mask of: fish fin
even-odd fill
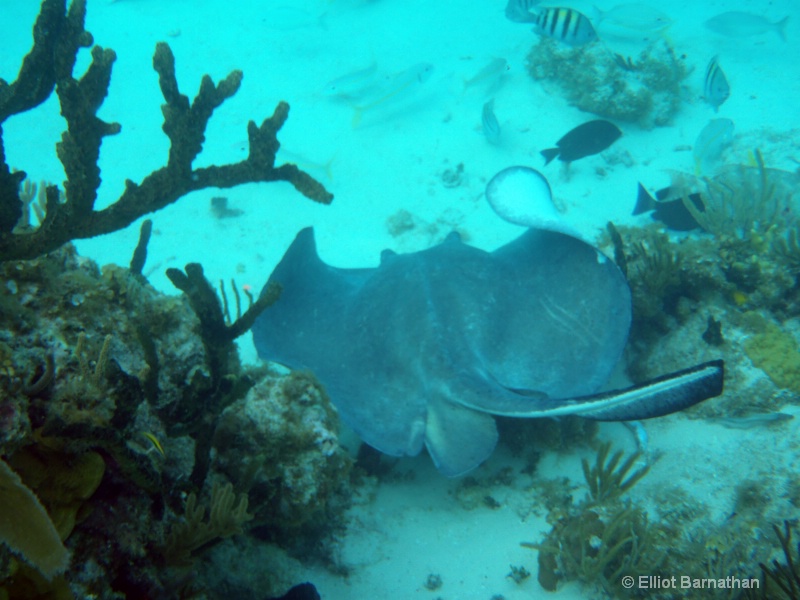
[[[552,160],[558,156],[560,152],[560,148],[552,148],[546,149],[541,151],[540,153],[545,159],[545,165],[549,164]]]
[[[785,42],[787,41],[786,32],[786,27],[789,19],[788,15],[782,19],[775,24],[775,29],[781,39]]]
[[[636,204],[632,215],[637,215],[654,210],[656,207],[656,201],[650,194],[643,185],[639,181],[638,186],[638,191]]]
[[[489,457],[495,448],[498,438],[498,434],[494,418],[490,415],[452,402],[445,398],[436,398],[428,403],[425,436],[425,444],[432,459],[441,473],[448,477],[457,477],[477,467]]]
[[[325,163],[324,168],[325,173],[329,180],[333,181],[333,175],[332,166],[338,156],[335,154]]]
[[[671,197],[675,192],[672,186],[668,186],[657,190],[655,196],[655,200],[659,202],[664,201],[673,200],[676,198]]]

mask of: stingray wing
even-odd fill
[[[253,328],[253,338],[260,357],[296,369],[309,369],[319,378],[343,419],[363,440],[383,452],[392,455],[415,455],[423,448],[425,434],[426,402],[423,391],[411,375],[413,365],[406,365],[402,359],[407,343],[398,338],[397,327],[402,326],[398,316],[391,313],[398,308],[396,285],[390,285],[393,274],[387,274],[378,269],[339,269],[325,264],[318,256],[312,228],[300,232],[268,280],[282,285],[282,292],[277,302],[261,314]]]
[[[486,311],[471,341],[481,369],[473,373],[495,381],[500,387],[515,390],[531,390],[541,397],[566,398],[592,394],[605,384],[622,353],[627,339],[631,318],[630,290],[623,275],[613,263],[591,246],[573,237],[555,232],[528,230],[515,240],[491,254],[492,271],[495,275]],[[504,402],[496,396],[486,395],[475,408],[499,414],[505,413]]]

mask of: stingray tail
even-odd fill
[[[593,420],[615,421],[642,420],[662,416],[683,410],[709,398],[718,396],[723,392],[724,370],[723,360],[717,360],[700,364],[690,368],[668,374],[629,388],[602,393],[591,397],[591,402],[586,404],[587,409],[573,413]],[[574,400],[585,401],[589,398],[582,398]]]

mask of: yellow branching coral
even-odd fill
[[[212,488],[209,519],[204,521],[206,509],[202,506],[197,506],[197,496],[193,493],[189,494],[186,501],[184,521],[174,524],[168,533],[164,550],[164,556],[168,563],[178,565],[190,563],[192,553],[219,538],[224,538],[243,533],[242,525],[254,517],[247,513],[248,499],[247,494],[242,494],[235,507],[236,496],[230,483],[222,486],[215,483]]]
[[[4,461],[0,460],[0,540],[14,552],[20,555],[44,575],[48,579],[65,571],[69,563],[69,554],[49,516],[33,492],[23,484],[20,478]]]

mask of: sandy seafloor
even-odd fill
[[[521,229],[501,221],[487,206],[482,195],[486,181],[501,168],[521,163],[543,169],[567,220],[592,236],[608,222],[647,223],[648,216],[630,218],[639,179],[652,189],[667,184],[669,168],[692,172],[691,146],[703,125],[715,115],[734,119],[736,140],[723,159],[739,163],[757,146],[770,166],[794,170],[800,157],[800,82],[796,57],[800,56],[800,15],[791,0],[767,2],[671,2],[661,7],[675,20],[667,36],[693,70],[686,82],[684,103],[672,126],[648,131],[621,123],[625,135],[605,153],[574,162],[568,180],[557,161],[543,168],[539,151],[591,116],[580,112],[527,76],[524,58],[537,37],[528,26],[507,21],[502,0],[471,2],[404,0],[225,1],[219,0],[89,0],[87,26],[97,44],[117,51],[111,89],[99,115],[122,124],[122,133],[103,141],[100,207],[116,200],[126,177],[137,181],[165,163],[168,144],[161,130],[160,95],[151,57],[157,41],[167,40],[175,53],[180,91],[193,97],[204,72],[219,80],[235,68],[245,72],[241,90],[214,114],[198,164],[236,162],[246,153],[246,122],[268,117],[280,99],[291,103],[291,116],[279,136],[288,162],[297,162],[336,194],[332,206],[314,205],[286,184],[258,184],[196,193],[155,214],[147,270],[151,282],[164,292],[175,293],[163,270],[201,261],[210,281],[231,278],[259,290],[299,229],[313,224],[322,258],[337,267],[375,266],[382,248],[413,252],[440,241],[454,227],[467,234],[470,244],[490,250],[518,235]],[[413,480],[379,486],[375,497],[354,507],[341,554],[352,573],[346,581],[316,566],[297,576],[315,581],[324,598],[434,598],[487,600],[498,593],[510,600],[546,596],[536,580],[536,552],[520,547],[519,541],[539,541],[548,529],[544,511],[533,506],[528,475],[492,491],[501,508],[465,510],[452,497],[457,482],[439,476],[426,456],[404,460],[398,469],[416,472]],[[731,430],[676,415],[648,423],[652,451],[664,454],[635,492],[643,497],[661,485],[679,482],[722,519],[731,509],[733,484],[745,478],[763,476],[778,463],[797,460],[798,420],[776,429]],[[383,72],[397,72],[423,61],[435,66],[430,79],[401,101],[367,111],[354,129],[352,108],[323,94],[325,82],[373,63]],[[9,164],[25,169],[33,179],[64,180],[53,148],[63,128],[54,97],[44,105],[3,125]],[[30,32],[39,2],[2,2],[0,76],[12,80],[31,41]],[[794,11],[785,42],[772,32],[737,40],[712,34],[702,24],[708,17],[730,9],[750,10],[776,20]],[[488,144],[480,129],[481,108],[487,97],[480,85],[464,90],[463,82],[496,56],[507,59],[510,69],[493,96],[503,135],[500,146]],[[103,263],[128,264],[138,233],[138,223],[121,232],[77,244],[81,252]],[[718,115],[700,98],[706,63],[718,53],[733,90]],[[587,449],[543,457],[536,476],[567,476],[581,484],[579,457],[594,455]],[[413,214],[420,226],[396,238],[389,234],[386,219],[403,209]],[[209,210],[210,197],[223,195],[243,216],[218,221]],[[632,449],[630,433],[619,424],[602,425],[600,437]],[[484,476],[513,461],[502,447],[475,475]],[[463,163],[464,181],[455,189],[443,186],[442,173]],[[519,586],[506,577],[510,564],[525,566],[535,575]],[[585,592],[571,583],[548,597],[577,599]],[[429,573],[439,573],[445,585],[434,593],[423,586]],[[249,338],[241,343],[245,359],[256,360]],[[89,64],[86,50],[78,67]]]

